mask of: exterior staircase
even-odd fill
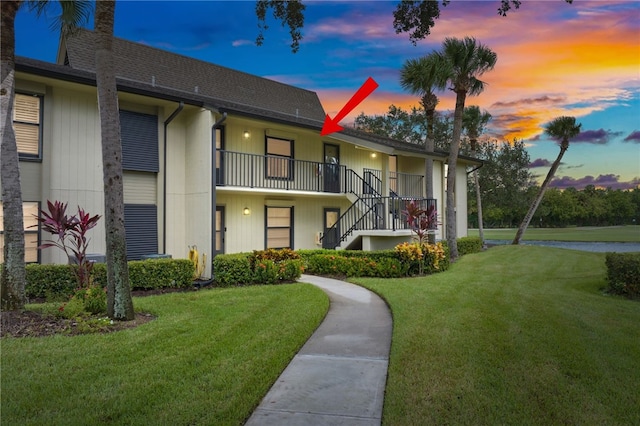
[[[364,231],[378,231],[382,230],[393,231],[409,229],[408,225],[402,214],[407,202],[412,201],[420,202],[422,208],[426,208],[430,205],[435,205],[437,200],[412,197],[400,197],[393,190],[388,197],[381,194],[382,182],[376,175],[368,174],[365,179],[349,168],[346,172],[347,184],[347,196],[352,204],[340,217],[336,223],[324,233],[321,239],[324,247],[335,249],[340,248],[345,249],[350,247]]]

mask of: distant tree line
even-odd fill
[[[486,162],[479,171],[479,176],[483,209],[483,223],[486,228],[517,227],[539,188],[528,168],[530,161],[522,140],[521,141],[481,144],[477,155]],[[637,224],[640,219],[640,188],[629,191],[608,188],[603,189],[590,185],[583,189],[569,188],[562,190],[555,188],[548,188],[531,222],[531,227],[602,226]],[[478,228],[474,181],[469,174],[468,197],[469,227]]]

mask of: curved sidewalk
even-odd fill
[[[288,426],[327,425],[372,426],[381,424],[382,410],[392,329],[391,315],[385,302],[372,292],[356,285],[332,279],[303,275],[299,281],[318,286],[329,295],[330,305],[326,318],[282,373],[247,422],[245,426]]]

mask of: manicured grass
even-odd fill
[[[640,225],[629,226],[593,227],[546,228],[541,228],[529,227],[525,233],[523,240],[558,241],[597,242],[640,242]],[[488,240],[512,240],[515,236],[517,229],[484,229],[484,238]],[[478,229],[468,229],[468,236],[478,236]]]
[[[245,421],[292,358],[322,320],[328,309],[328,298],[320,289],[306,284],[285,285],[206,290],[134,299],[136,309],[156,315],[158,319],[137,328],[105,335],[59,336],[40,338],[2,338],[1,414],[2,424],[25,425],[240,425]]]
[[[605,286],[604,254],[541,247],[509,245],[491,248],[486,252],[464,256],[447,272],[426,277],[407,279],[360,279],[354,280],[384,297],[392,309],[394,328],[383,416],[383,425],[462,424],[485,425],[640,424],[640,303],[602,294],[601,288]]]

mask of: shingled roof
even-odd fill
[[[114,37],[113,49],[119,90],[156,96],[167,99],[190,101],[200,105],[213,107],[226,111],[321,130],[326,114],[315,92],[192,58]],[[57,78],[70,79],[88,84],[95,83],[95,32],[81,28],[72,36],[61,41],[62,54],[58,65],[21,57],[16,57],[16,69],[28,72],[43,73]],[[361,130],[345,127],[340,134],[362,139],[398,150],[423,155],[425,148],[410,143],[372,134]],[[432,155],[446,158],[447,152],[435,151]],[[475,159],[462,156],[458,158],[477,163],[482,163]]]
[[[294,122],[302,120],[321,128],[325,113],[316,93],[311,91],[170,52],[114,37],[113,50],[116,66],[116,74],[119,80],[146,84],[156,88],[164,88],[209,98],[216,106],[229,108],[267,117],[281,118],[288,117]],[[92,31],[83,29],[63,41],[64,55],[64,64],[76,70],[95,72],[95,44],[96,34]]]

